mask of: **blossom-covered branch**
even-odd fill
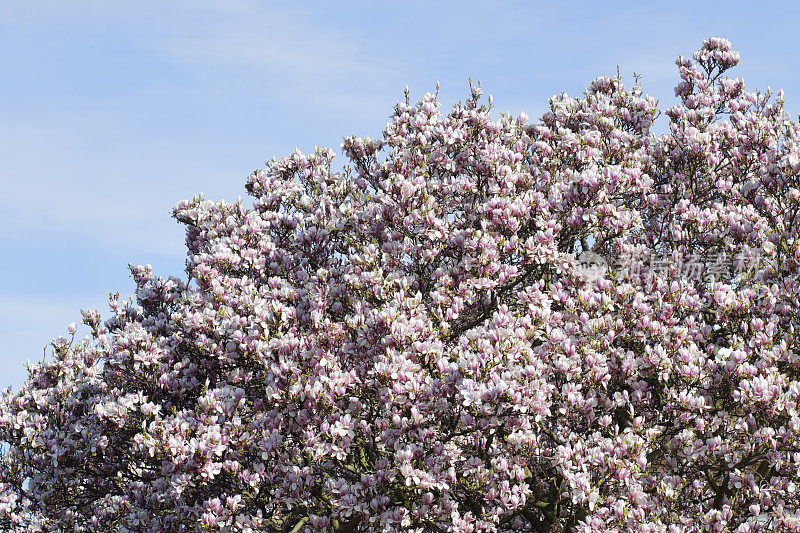
[[[468,100],[444,114],[435,95],[398,103],[381,139],[346,138],[341,146],[347,163],[337,168],[329,148],[273,161],[246,180],[253,206],[195,199],[177,204],[173,216],[187,227],[187,281],[154,277],[149,267],[131,266],[137,300],[112,299],[110,319],[85,311],[90,337],[54,340],[52,358],[32,367],[23,390],[4,393],[0,406],[0,526],[21,531],[414,531],[425,532],[532,531],[797,531],[800,527],[798,472],[800,465],[800,287],[799,282],[800,132],[783,111],[783,94],[747,92],[743,81],[726,76],[740,59],[727,40],[711,37],[691,59],[679,58],[678,104],[666,110],[669,132],[657,137],[650,130],[660,111],[638,84],[627,90],[619,76],[597,78],[579,99],[557,94],[541,120],[492,114],[477,85]],[[589,252],[613,265],[638,264],[624,273],[613,267],[588,276],[579,259]],[[761,268],[747,270],[713,261],[722,254],[744,262],[757,257]],[[715,275],[681,275],[687,257]]]

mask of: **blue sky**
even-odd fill
[[[0,4],[0,332],[0,386],[22,386],[25,360],[38,361],[50,339],[65,333],[68,322],[80,322],[80,308],[96,308],[107,316],[107,293],[132,294],[127,263],[152,264],[159,275],[184,275],[184,229],[168,215],[175,202],[202,192],[207,198],[233,201],[243,195],[246,175],[269,159],[319,145],[337,148],[343,135],[379,136],[393,107],[407,84],[414,99],[434,89],[437,81],[445,108],[467,96],[469,77],[494,96],[495,110],[538,117],[547,110],[547,98],[558,92],[578,96],[593,78],[620,70],[629,81],[633,72],[641,74],[645,91],[659,99],[661,110],[675,102],[672,89],[677,79],[674,58],[689,55],[710,35],[729,38],[743,58],[733,75],[743,77],[749,89],[784,88],[792,117],[800,110],[799,48],[796,43],[798,3],[780,1],[756,10],[754,2],[541,2],[537,1],[463,2],[353,2],[163,1],[3,0]]]

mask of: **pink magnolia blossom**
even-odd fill
[[[339,166],[328,148],[275,160],[246,179],[253,205],[195,199],[178,203],[173,216],[186,227],[188,281],[154,277],[150,267],[131,266],[137,301],[110,300],[110,318],[84,311],[91,336],[53,340],[53,358],[31,367],[26,385],[0,399],[0,527],[21,531],[399,531],[470,532],[621,531],[636,532],[797,531],[800,526],[800,277],[800,127],[783,112],[783,94],[747,92],[743,81],[725,75],[740,59],[727,40],[711,37],[692,58],[676,60],[680,77],[666,135],[649,132],[659,111],[638,84],[627,90],[619,77],[598,77],[580,98],[556,95],[541,120],[492,114],[475,86],[468,101],[445,114],[434,95],[398,103],[381,139],[346,138],[341,147],[347,161]],[[587,276],[580,262],[586,251],[604,259],[608,268]],[[690,260],[700,275],[683,275]]]

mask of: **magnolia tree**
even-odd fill
[[[130,267],[137,286],[136,303],[112,298],[110,319],[84,311],[91,336],[54,340],[52,358],[32,367],[22,390],[5,394],[0,405],[0,526],[20,531],[271,531],[425,532],[520,531],[800,531],[800,301],[800,145],[800,130],[783,111],[783,96],[746,92],[744,81],[723,75],[740,60],[728,41],[711,37],[691,60],[679,58],[678,104],[667,110],[669,132],[657,137],[649,131],[658,113],[655,99],[624,87],[619,77],[595,79],[581,98],[552,97],[549,111],[534,125],[524,115],[493,120],[477,86],[469,99],[444,115],[435,95],[397,105],[381,140],[346,138],[342,147],[348,163],[337,170],[330,150],[293,154],[253,173],[246,182],[253,206],[195,199],[177,204],[173,216],[187,227],[187,281],[154,277],[149,267]]]

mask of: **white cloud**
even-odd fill
[[[122,58],[133,66],[147,65],[141,79],[135,72],[119,74],[118,84],[91,91],[72,77],[49,91],[56,99],[37,97],[26,104],[0,108],[0,205],[6,214],[0,222],[3,232],[24,226],[54,226],[84,233],[107,243],[117,242],[167,253],[182,253],[182,230],[169,217],[169,209],[178,201],[204,190],[213,199],[240,194],[245,175],[273,153],[258,153],[258,159],[240,161],[241,173],[232,176],[227,158],[206,150],[211,145],[239,143],[255,124],[246,124],[238,131],[232,130],[248,115],[230,100],[240,99],[255,107],[252,118],[267,131],[275,128],[263,119],[282,109],[315,108],[332,116],[387,115],[389,108],[382,92],[373,90],[392,77],[388,69],[367,59],[351,36],[333,29],[302,9],[245,1],[223,1],[109,3],[83,0],[68,2],[49,1],[35,9],[27,3],[12,0],[0,7],[0,27],[7,25],[24,35],[27,43],[34,43],[41,34],[47,49],[68,48],[83,40],[98,40],[89,51],[101,49],[106,39],[130,43],[115,53],[146,55],[140,59]],[[99,65],[80,63],[80,68],[103,84],[102,71],[119,58],[99,55]],[[237,115],[229,124],[219,124],[223,112],[209,107],[229,104]],[[82,58],[88,49],[79,47],[65,55]],[[208,185],[227,182],[214,191]],[[179,79],[185,73],[193,82]],[[47,70],[46,62],[34,67]],[[168,113],[177,108],[173,121]]]
[[[227,66],[243,66],[270,70],[303,78],[365,70],[358,57],[358,47],[339,33],[324,30],[302,21],[264,16],[265,26],[251,28],[253,23],[240,27],[239,20],[215,24],[201,33],[181,32],[169,38],[166,46],[169,52],[179,59],[200,65],[215,63]]]

